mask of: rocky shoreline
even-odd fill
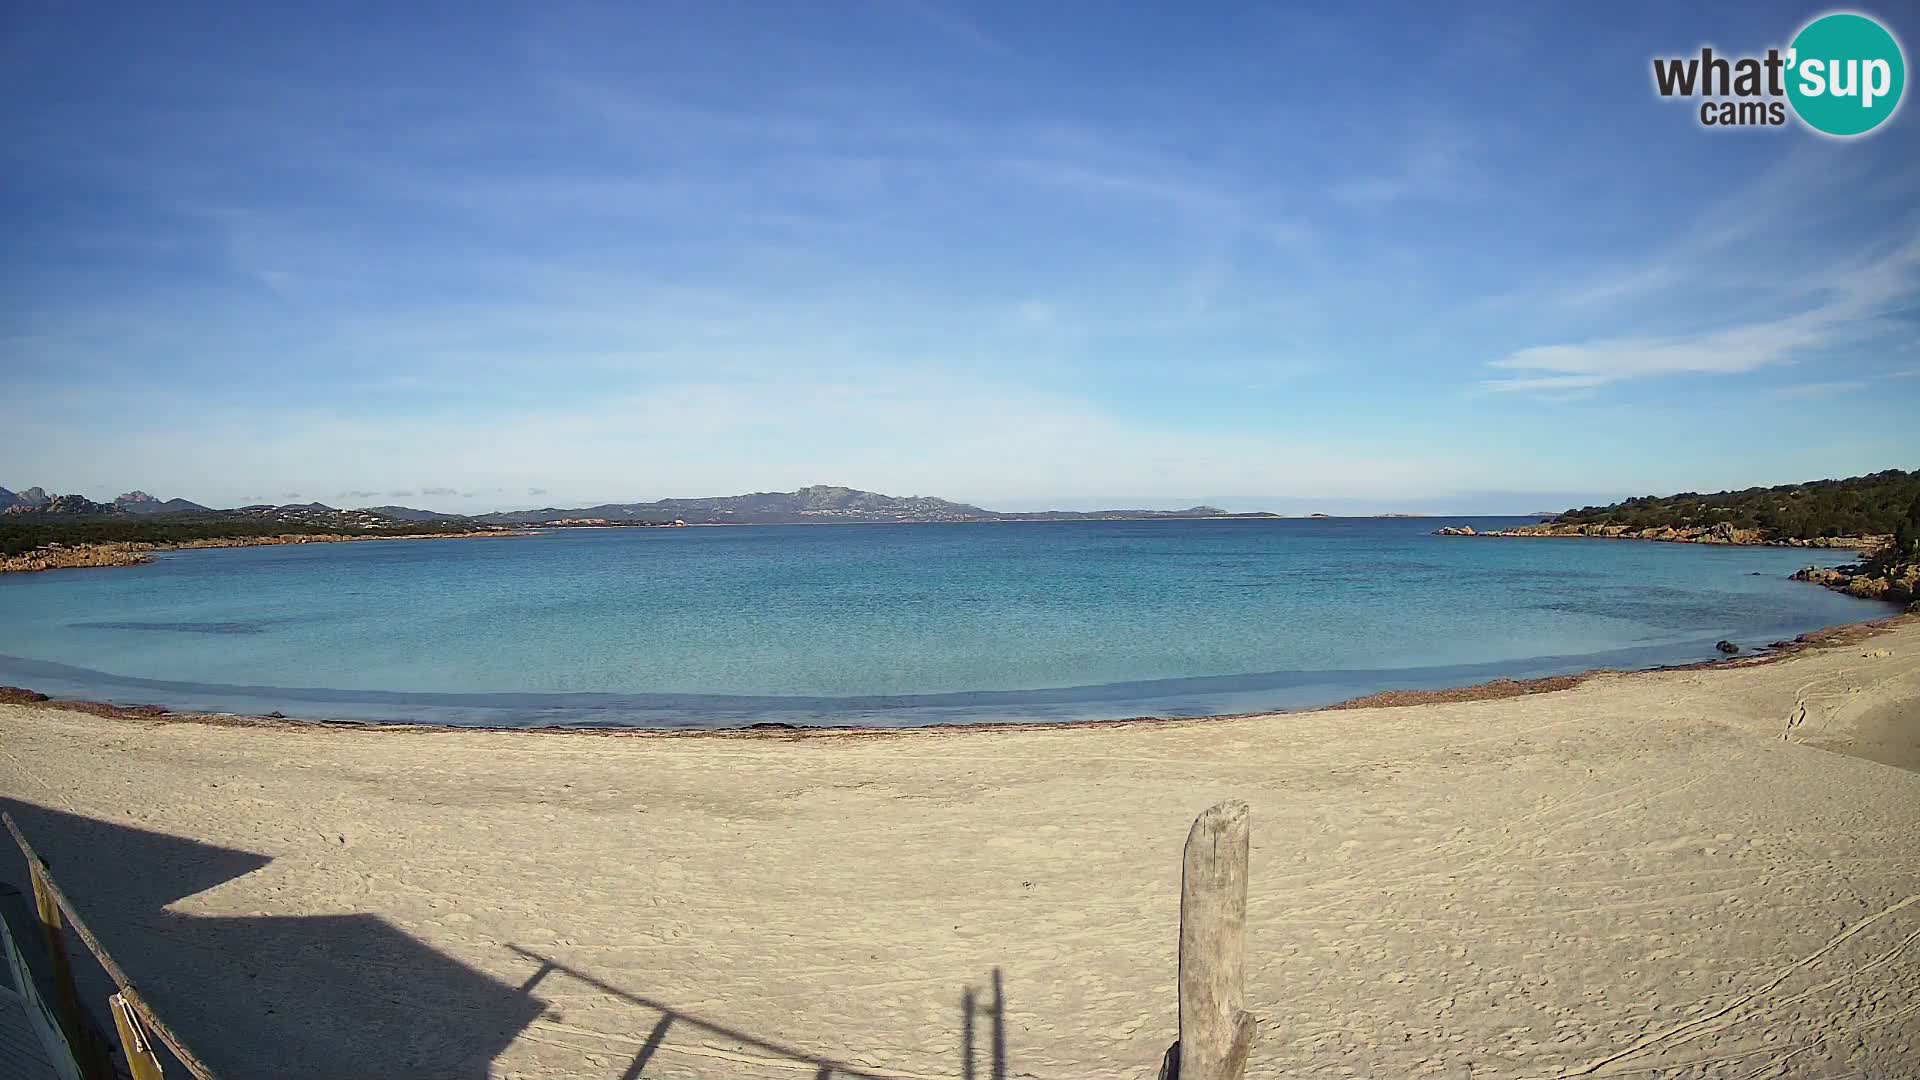
[[[1443,527],[1433,535],[1447,536],[1511,538],[1595,538],[1742,546],[1760,546],[1850,550],[1866,555],[1890,547],[1893,537],[1884,535],[1804,538],[1773,538],[1758,530],[1737,528],[1724,522],[1714,526],[1637,528],[1618,525],[1568,525],[1547,523],[1481,532],[1469,526]],[[1808,566],[1790,576],[1793,580],[1809,582],[1861,598],[1908,605],[1909,610],[1920,610],[1920,562],[1890,562],[1880,558],[1869,558],[1862,562],[1835,567]]]
[[[1434,535],[1507,538],[1595,538],[1636,540],[1658,542],[1858,550],[1863,551],[1877,549],[1887,544],[1891,538],[1885,535],[1802,538],[1772,538],[1762,530],[1736,528],[1731,523],[1723,522],[1717,525],[1676,528],[1669,526],[1638,528],[1622,525],[1578,524],[1555,524],[1549,523],[1481,532],[1469,525],[1437,529]]]
[[[141,542],[119,542],[68,546],[50,545],[13,556],[0,557],[0,573],[31,572],[71,568],[120,567],[143,564],[151,560],[150,552],[160,551],[382,540],[421,540],[524,536],[524,532],[504,530],[477,530],[464,532],[395,534],[389,535],[309,534],[199,539],[163,543]]]
[[[1920,563],[1911,562],[1884,567],[1870,563],[1828,567],[1809,566],[1791,575],[1792,580],[1810,582],[1858,597],[1908,605],[1910,611],[1920,611]]]

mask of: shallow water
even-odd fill
[[[0,576],[0,679],[54,694],[197,709],[367,720],[712,727],[755,722],[915,724],[1241,712],[1315,705],[1387,688],[1420,688],[1611,667],[1646,667],[1712,658],[1722,637],[1752,647],[1806,631],[1885,615],[1887,608],[1786,579],[1807,562],[1844,562],[1849,553],[1588,540],[1502,540],[1430,536],[1437,524],[1512,525],[1516,518],[1054,523],[588,530],[503,539],[371,542],[168,552],[148,566]]]

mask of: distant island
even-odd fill
[[[644,503],[610,503],[571,509],[551,508],[479,515],[472,520],[495,524],[532,526],[563,518],[591,518],[613,522],[639,520],[658,522],[680,521],[690,525],[737,524],[968,522],[1191,519],[1218,518],[1274,518],[1280,516],[1266,513],[1235,514],[1212,506],[1195,506],[1179,510],[1116,509],[1078,512],[1056,510],[1020,513],[999,512],[929,496],[894,496],[840,486],[814,485],[787,492],[763,492],[721,497],[663,499]]]
[[[608,503],[572,508],[551,507],[473,515],[452,514],[387,504],[343,511],[320,503],[275,505],[259,504],[218,511],[183,499],[162,501],[141,491],[130,492],[109,503],[97,503],[77,495],[49,495],[38,486],[16,493],[0,487],[0,511],[8,514],[80,516],[110,519],[189,515],[230,519],[239,516],[354,528],[373,528],[389,522],[545,527],[584,524],[785,524],[827,522],[861,523],[1278,518],[1271,513],[1232,513],[1216,507],[1199,505],[1179,510],[1120,509],[1084,511],[999,512],[928,496],[894,496],[840,486],[815,485],[788,492],[763,492],[721,497],[663,499],[650,502]]]
[[[1002,513],[928,496],[893,496],[844,487],[816,485],[789,492],[765,492],[731,496],[458,515],[394,505],[341,509],[320,503],[251,505],[219,510],[183,499],[164,500],[137,490],[103,504],[75,494],[51,494],[37,485],[17,492],[0,487],[0,572],[130,564],[146,561],[151,551],[183,548],[407,538],[442,538],[511,535],[530,529],[769,524],[1163,520],[1168,519],[1272,519],[1280,515],[1261,513],[1237,514],[1206,505],[1171,511],[1136,509]]]

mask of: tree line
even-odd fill
[[[1920,472],[1894,469],[1857,477],[1704,494],[1689,492],[1662,497],[1638,497],[1605,506],[1591,506],[1569,511],[1554,518],[1555,523],[1625,525],[1633,528],[1710,527],[1725,521],[1738,528],[1760,530],[1775,539],[1898,534],[1906,536],[1908,544],[1920,544]]]

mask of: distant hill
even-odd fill
[[[1863,476],[1703,494],[1688,492],[1662,497],[1646,496],[1611,504],[1571,510],[1553,517],[1552,524],[1581,525],[1623,525],[1633,528],[1710,527],[1729,522],[1734,528],[1759,530],[1768,539],[1812,539],[1821,537],[1891,535],[1920,497],[1920,473],[1894,469]]]
[[[839,486],[815,485],[788,492],[761,492],[723,497],[662,499],[650,502],[606,503],[583,507],[553,507],[470,516],[389,504],[348,510],[319,503],[273,505],[261,503],[221,511],[181,498],[163,500],[143,491],[129,491],[105,505],[74,495],[50,496],[38,486],[17,493],[0,488],[0,513],[194,518],[243,516],[306,526],[352,530],[379,528],[385,523],[471,524],[477,526],[537,525],[553,522],[627,524],[776,524],[832,522],[865,523],[1126,520],[1217,518],[1272,518],[1272,514],[1230,514],[1219,508],[1201,505],[1179,510],[1126,509],[1005,513],[929,496],[895,496]]]
[[[987,520],[1038,520],[1042,521],[1065,520],[1139,520],[1164,518],[1179,519],[1231,517],[1236,518],[1272,518],[1280,515],[1264,513],[1230,513],[1220,508],[1202,505],[1197,505],[1180,510],[1115,509],[1082,512],[1050,511],[1023,513],[989,513]]]
[[[842,487],[817,485],[786,493],[764,492],[725,497],[664,499],[646,503],[611,503],[579,508],[553,508],[482,515],[479,520],[507,524],[525,524],[564,518],[602,518],[610,520],[685,521],[692,523],[787,523],[809,521],[957,521],[988,520],[996,515],[981,508],[930,497],[896,497]]]
[[[357,512],[377,515],[399,521],[444,521],[467,520],[467,515],[450,514],[394,505],[376,506],[359,508]]]
[[[36,509],[46,504],[51,499],[42,488],[35,486],[16,493],[0,487],[0,513],[16,508]]]
[[[181,498],[176,498],[163,501],[154,496],[136,490],[117,497],[112,504],[125,512],[138,514],[179,513],[208,512],[209,508]]]
[[[1219,509],[1201,506],[1179,511],[1122,510],[1082,512],[1050,511],[1020,514],[1001,513],[929,496],[893,496],[839,486],[815,485],[788,492],[765,492],[723,497],[665,499],[643,503],[612,503],[572,508],[547,508],[482,515],[476,520],[497,524],[526,525],[564,519],[604,519],[611,521],[686,522],[690,524],[771,524],[821,522],[965,522],[1021,520],[1118,520],[1272,515],[1227,515]]]
[[[119,512],[110,504],[100,504],[76,494],[57,495],[49,496],[36,486],[14,497],[13,503],[0,511],[6,514],[27,517],[50,515],[98,515]]]

